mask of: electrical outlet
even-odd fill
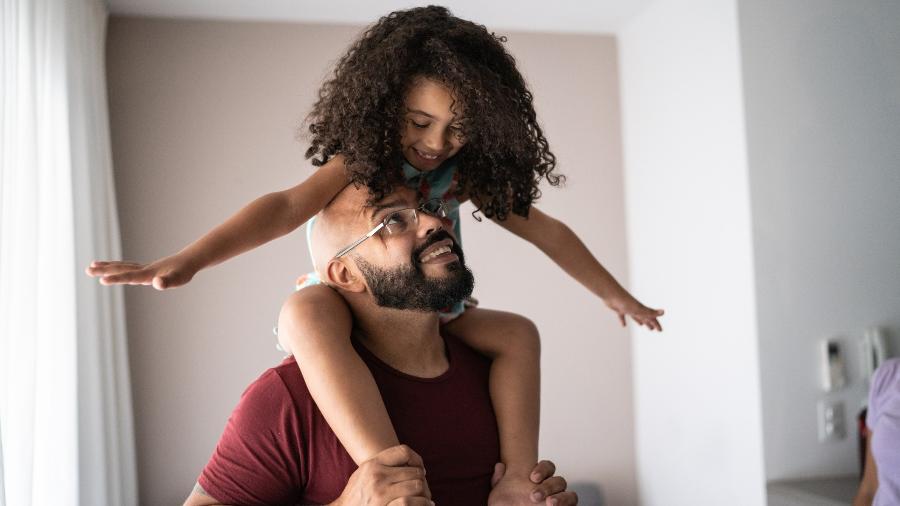
[[[846,438],[846,427],[844,403],[841,401],[831,401],[823,400],[818,402],[818,437],[820,442],[837,441]]]

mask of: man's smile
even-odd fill
[[[459,260],[459,258],[453,251],[454,242],[449,238],[437,242],[426,248],[419,256],[419,261],[422,263],[446,263]]]

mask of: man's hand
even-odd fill
[[[493,506],[510,505],[524,505],[545,504],[549,506],[557,506],[576,505],[578,501],[577,494],[566,490],[567,484],[566,480],[560,476],[555,476],[555,465],[550,461],[545,460],[536,464],[529,477],[530,481],[518,479],[511,476],[505,476],[505,466],[502,462],[496,464],[491,483],[493,488],[488,503]]]
[[[331,506],[383,505],[398,506],[435,506],[431,499],[431,493],[426,482],[424,465],[421,457],[406,445],[399,445],[382,451],[369,460],[362,463],[351,476],[342,494]]]

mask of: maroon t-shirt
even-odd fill
[[[267,371],[248,387],[229,419],[213,455],[197,481],[208,494],[225,504],[268,505],[326,504],[338,498],[356,466],[315,405],[294,359],[289,357],[280,365]],[[499,459],[499,437],[488,386],[489,361],[451,336],[445,336],[449,368],[442,376],[426,379],[407,375],[388,366],[355,340],[354,346],[373,374],[400,441],[422,456],[434,502],[442,506],[486,504],[494,465]]]

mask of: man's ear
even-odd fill
[[[335,288],[349,292],[360,293],[366,290],[367,288],[359,272],[343,258],[333,259],[328,263],[323,281]]]

